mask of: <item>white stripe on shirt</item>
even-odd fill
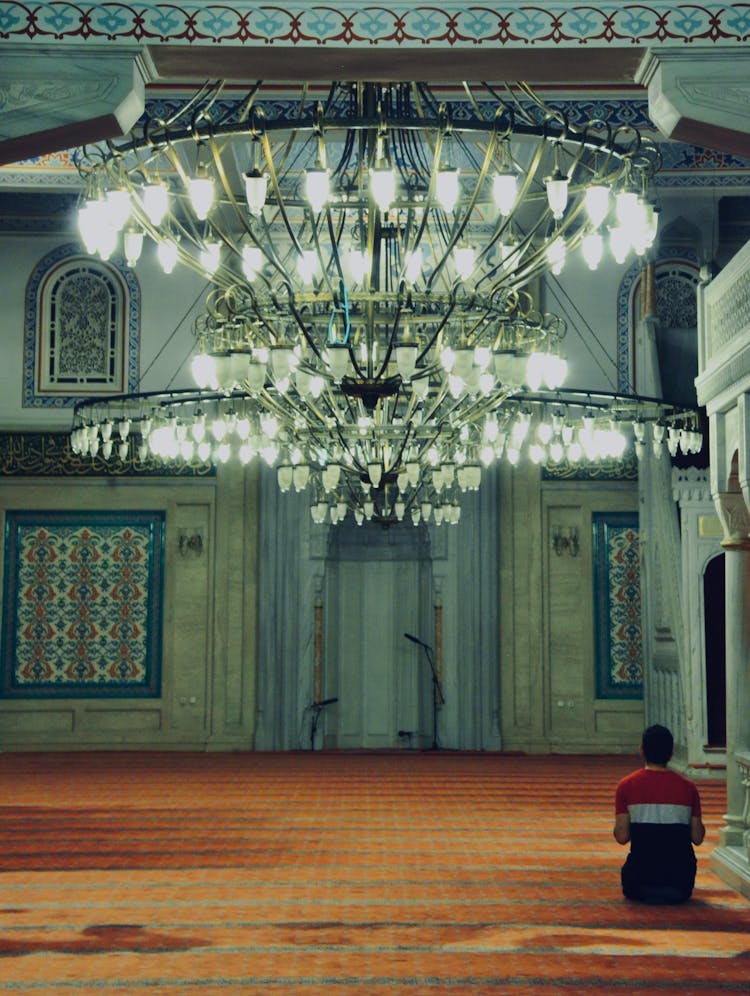
[[[627,808],[632,822],[638,823],[661,824],[689,824],[692,816],[692,806],[664,803],[644,803],[640,804],[632,804]]]

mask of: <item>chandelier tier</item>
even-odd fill
[[[616,430],[624,419],[635,426],[636,448],[645,446],[645,424],[656,422],[654,440],[693,450],[699,443],[694,415],[651,399],[562,391],[567,365],[561,352],[566,323],[537,307],[539,276],[560,272],[568,253],[580,250],[594,270],[608,241],[616,260],[646,252],[656,234],[657,213],[650,189],[659,153],[631,127],[613,131],[600,121],[576,127],[522,84],[507,85],[504,93],[465,87],[465,100],[448,105],[423,84],[333,84],[325,100],[313,99],[305,87],[293,114],[255,85],[243,101],[225,102],[221,83],[205,87],[172,115],[149,119],[125,142],[81,150],[78,166],[88,185],[79,225],[88,250],[107,257],[120,243],[129,265],[136,265],[145,237],[154,240],[164,270],[185,264],[211,282],[205,313],[196,322],[195,389],[82,402],[76,410],[72,440],[77,453],[221,463],[235,452],[246,463],[258,453],[276,468],[281,489],[309,490],[314,520],[338,522],[351,510],[357,519],[458,521],[460,492],[478,487],[482,469],[502,454],[515,462],[525,438],[533,439],[528,455],[539,462],[620,456],[626,441]]]

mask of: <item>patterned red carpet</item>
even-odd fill
[[[4,993],[156,993],[423,994],[605,994],[639,992],[664,996],[750,992],[750,905],[707,870],[725,803],[722,783],[700,782],[709,836],[700,850],[696,898],[684,907],[648,907],[624,902],[619,891],[619,868],[625,853],[611,838],[614,783],[637,763],[633,758],[581,758],[401,752],[396,754],[7,754],[0,756],[0,991]]]

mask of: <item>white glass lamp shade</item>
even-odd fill
[[[233,352],[230,356],[230,377],[233,384],[240,385],[247,379],[250,362],[250,357],[248,353],[244,352]]]
[[[116,247],[118,234],[117,230],[111,225],[107,223],[102,225],[99,229],[97,240],[97,251],[103,260],[108,260]]]
[[[304,283],[311,284],[319,269],[317,253],[313,250],[303,250],[297,260],[297,270]]]
[[[416,343],[405,343],[395,347],[396,364],[399,374],[404,382],[409,382],[414,374],[418,353],[418,347]]]
[[[568,178],[562,175],[558,169],[553,174],[545,180],[548,203],[554,219],[559,220],[563,217],[568,200],[568,188],[569,182]]]
[[[330,180],[328,171],[324,169],[319,168],[307,170],[305,177],[305,194],[313,212],[318,213],[322,210],[330,195]]]
[[[532,391],[536,391],[540,388],[544,378],[545,368],[545,354],[535,351],[529,355],[526,370],[526,383]]]
[[[293,359],[293,351],[291,347],[285,346],[279,346],[271,349],[271,369],[275,381],[279,381],[288,377],[290,373]]]
[[[194,356],[191,365],[191,370],[193,378],[198,388],[215,390],[218,384],[215,357],[202,352]]]
[[[215,192],[213,179],[205,175],[199,175],[194,178],[189,179],[188,184],[189,194],[192,206],[196,216],[200,220],[206,219],[214,201]]]
[[[328,360],[328,364],[333,378],[336,383],[340,382],[346,374],[349,362],[349,350],[347,346],[329,346],[327,352]]]
[[[123,246],[127,264],[130,267],[134,267],[138,261],[142,252],[144,236],[142,231],[133,228],[129,228],[124,232],[123,239]]]
[[[567,249],[565,241],[562,236],[558,236],[547,248],[547,257],[551,270],[554,275],[559,275],[562,271],[565,262]]]
[[[232,361],[230,354],[222,354],[215,357],[215,362],[216,378],[218,389],[228,393],[235,388],[235,382],[233,378]]]
[[[585,237],[582,242],[581,247],[584,258],[590,270],[596,270],[603,256],[604,242],[602,235],[598,231],[590,234]]]
[[[159,261],[165,274],[171,274],[175,267],[178,256],[178,248],[176,243],[173,239],[169,239],[159,244],[157,250]]]
[[[413,250],[408,252],[404,259],[404,273],[407,281],[413,284],[419,279],[424,262],[424,256],[421,248],[418,247]]]
[[[205,244],[204,248],[200,251],[200,259],[202,267],[210,274],[215,273],[220,263],[221,243],[213,241]]]
[[[159,183],[147,184],[142,188],[141,193],[142,201],[144,210],[149,220],[154,226],[158,226],[164,218],[167,212],[169,204],[169,197],[167,187],[163,184]]]
[[[252,216],[260,216],[266,199],[268,184],[268,176],[256,169],[244,174],[246,203]]]
[[[277,479],[280,491],[283,493],[287,493],[291,488],[293,480],[293,468],[288,465],[280,465],[277,470]]]
[[[382,465],[378,462],[372,461],[367,466],[369,479],[373,487],[377,488],[381,482],[383,470]]]
[[[357,283],[363,283],[369,270],[370,265],[369,256],[365,250],[350,249],[345,258],[347,268],[353,280]]]
[[[509,172],[500,172],[495,175],[493,179],[493,193],[495,201],[501,214],[506,217],[510,214],[516,199],[517,193],[517,177],[515,173]]]
[[[310,473],[310,467],[305,464],[301,464],[294,467],[293,472],[293,482],[295,490],[298,493],[302,491],[306,488],[309,481]]]
[[[598,228],[605,219],[610,210],[610,190],[606,185],[600,184],[594,184],[586,188],[584,197],[586,210],[590,220],[594,228]]]
[[[263,265],[263,254],[260,248],[256,246],[244,246],[242,250],[242,267],[245,275],[249,281],[253,281]]]
[[[617,193],[615,197],[615,210],[618,223],[626,228],[630,225],[638,206],[638,195],[632,191],[623,190]]]
[[[469,280],[474,272],[475,266],[475,252],[473,248],[462,246],[456,246],[453,251],[454,264],[456,268],[457,273],[462,280]]]
[[[623,225],[619,225],[610,229],[610,248],[615,259],[618,264],[622,264],[626,258],[631,248],[631,241],[628,230]]]
[[[395,199],[396,181],[395,175],[392,169],[388,168],[376,168],[370,170],[370,190],[375,201],[381,211],[387,212]]]
[[[247,384],[251,394],[256,395],[264,387],[266,375],[266,364],[255,359],[249,363],[247,370]]]
[[[78,227],[85,246],[88,253],[93,255],[97,251],[99,222],[97,218],[97,213],[95,208],[93,202],[88,202],[79,209],[78,218]]]
[[[452,168],[448,168],[439,170],[436,176],[435,193],[438,202],[443,209],[448,212],[452,212],[458,200],[460,191],[459,178],[459,170]]]
[[[131,210],[131,205],[129,192],[121,188],[108,191],[106,196],[107,210],[107,221],[118,231],[122,229],[130,216]]]

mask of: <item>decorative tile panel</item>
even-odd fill
[[[375,46],[392,47],[426,45],[450,48],[465,46],[554,47],[654,45],[672,41],[697,44],[745,43],[750,36],[750,5],[746,3],[679,3],[675,2],[574,4],[553,0],[540,5],[519,3],[468,3],[446,0],[439,5],[414,4],[402,0],[387,7],[348,0],[340,0],[334,5],[318,3],[275,4],[241,1],[234,3],[91,3],[83,7],[67,0],[54,0],[43,5],[3,0],[0,4],[0,39],[85,42],[93,44],[146,42],[188,44],[331,46],[364,47]]]
[[[5,564],[2,645],[2,695],[9,698],[90,697],[158,697],[160,690],[161,616],[163,573],[164,513],[54,512],[9,511],[6,515]]]
[[[593,518],[596,691],[597,697],[603,699],[641,699],[643,695],[643,662],[641,608],[639,535],[637,514],[633,513],[594,513]]]

